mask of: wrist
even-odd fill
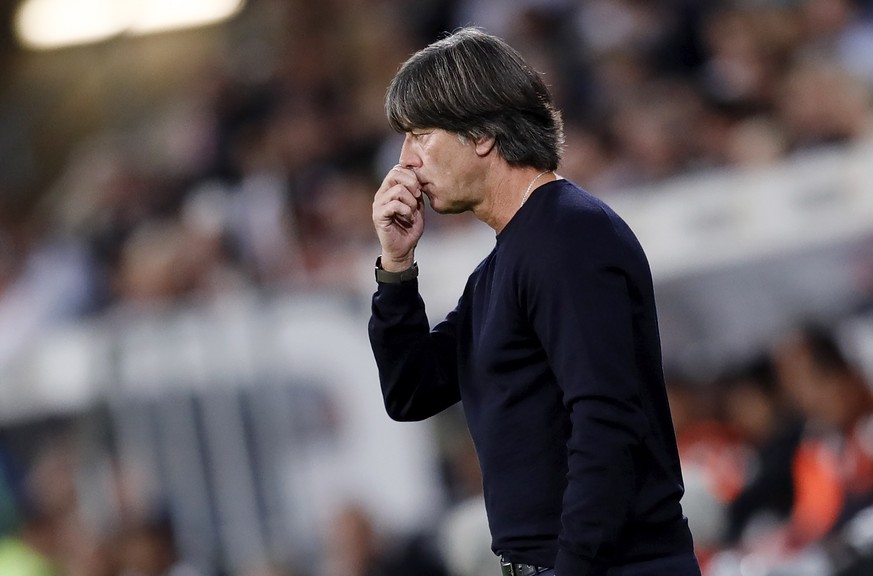
[[[402,272],[411,268],[415,265],[414,256],[413,254],[400,258],[395,258],[383,255],[377,259],[377,267],[387,272]]]
[[[383,258],[381,256],[377,258],[375,265],[375,277],[378,283],[400,283],[412,280],[418,277],[418,269],[417,265],[414,261],[409,265],[398,270],[392,269],[387,269],[383,267]]]

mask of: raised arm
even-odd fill
[[[433,330],[430,329],[423,302],[419,296],[417,279],[403,279],[397,274],[392,282],[380,282],[373,298],[369,334],[378,369],[386,411],[394,420],[421,420],[439,412],[460,400],[457,378],[457,353],[455,316],[454,312]],[[403,272],[414,266],[414,250],[424,230],[424,206],[421,189],[414,171],[397,165],[387,174],[373,201],[373,221],[382,247],[381,268],[388,272]]]

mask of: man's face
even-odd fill
[[[432,208],[439,213],[459,213],[470,210],[480,201],[477,192],[477,165],[481,161],[472,142],[448,131],[428,128],[429,129],[416,129],[406,133],[400,156],[400,165],[410,169],[415,173],[422,190],[427,197]]]

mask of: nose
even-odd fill
[[[421,158],[415,150],[416,143],[412,133],[406,133],[399,157],[399,164],[406,168],[413,168],[421,166]]]

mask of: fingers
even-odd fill
[[[398,185],[405,187],[415,198],[421,198],[421,186],[414,171],[408,168],[405,168],[398,164],[388,172],[383,182],[382,189],[389,188]]]
[[[389,171],[375,195],[373,203],[373,222],[382,248],[383,264],[386,270],[402,270],[408,268],[414,258],[414,249],[424,230],[424,194],[414,171],[398,165]]]
[[[396,220],[397,219],[401,224],[409,224],[413,223],[418,215],[420,210],[418,205],[410,206],[407,204],[400,201],[391,201],[386,207]]]
[[[423,209],[422,201],[413,197],[408,190],[399,185],[388,190],[382,198],[375,200],[373,210],[374,220],[377,225],[387,225],[396,223],[402,226],[410,226],[420,217]]]
[[[421,201],[421,193],[415,194],[406,187],[399,184],[389,188],[381,193],[373,200],[375,204],[387,205],[393,203],[399,203],[404,205],[411,209],[416,209]]]
[[[408,224],[414,222],[422,208],[422,192],[416,176],[411,170],[397,166],[389,172],[375,196],[373,206],[374,219],[378,223],[387,224],[396,219],[400,224]]]

